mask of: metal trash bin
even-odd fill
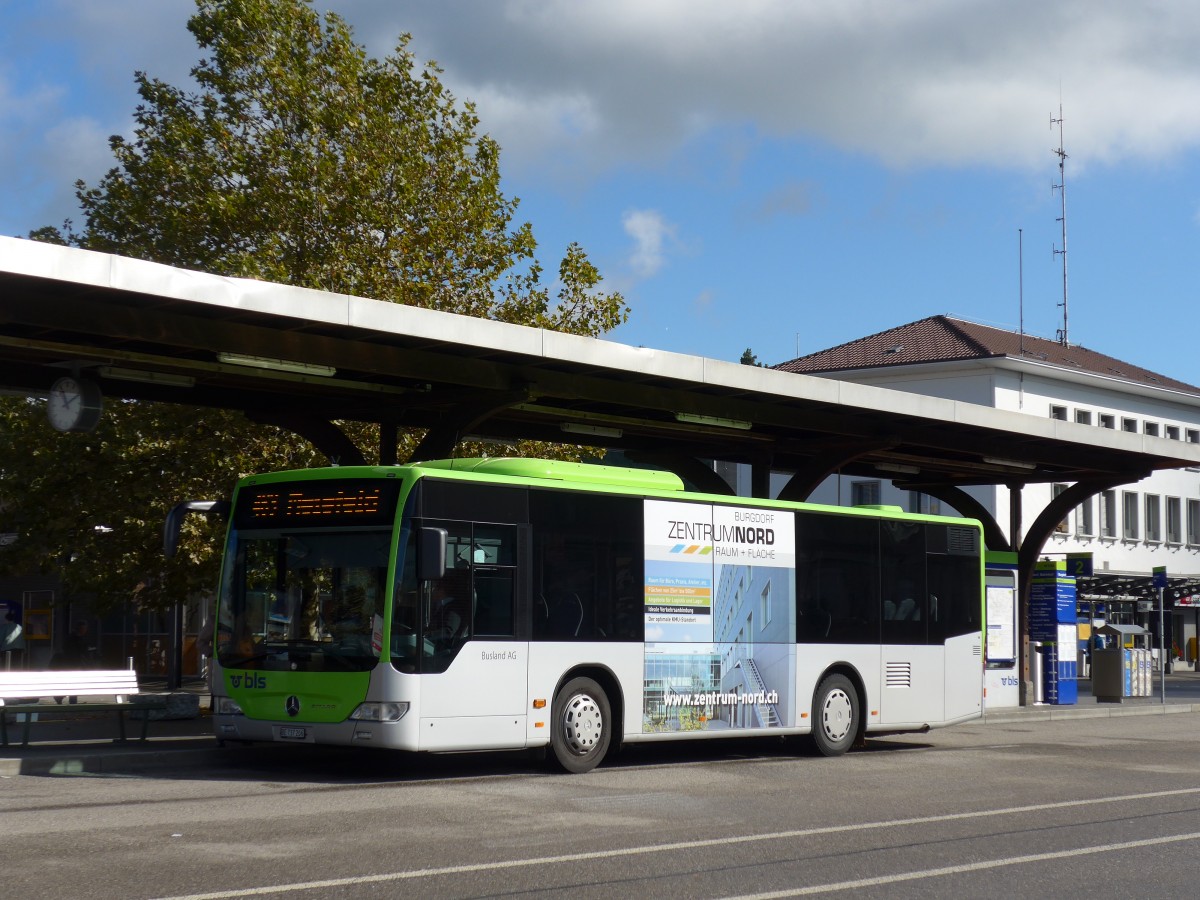
[[[1094,631],[1092,656],[1092,692],[1097,702],[1119,702],[1128,697],[1150,697],[1152,679],[1147,677],[1150,657],[1149,640],[1150,633],[1140,626],[1105,624]]]

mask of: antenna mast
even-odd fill
[[[1019,307],[1019,326],[1020,330],[1019,347],[1020,353],[1023,358],[1024,354],[1024,329],[1023,306],[1023,230],[1019,228],[1018,233]]]
[[[1062,301],[1058,305],[1063,309],[1063,324],[1057,335],[1059,343],[1064,346],[1069,346],[1068,335],[1068,290],[1067,267],[1067,231],[1066,208],[1065,163],[1067,157],[1063,144],[1063,126],[1062,107],[1060,102],[1058,119],[1051,116],[1050,123],[1051,127],[1058,126],[1060,140],[1058,149],[1053,151],[1059,158],[1059,183],[1052,185],[1052,191],[1059,191],[1061,203],[1061,216],[1056,220],[1061,224],[1062,248],[1053,247],[1053,256],[1061,256],[1062,264]]]

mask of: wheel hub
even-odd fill
[[[576,694],[566,705],[563,716],[563,734],[569,748],[577,755],[586,755],[594,749],[603,732],[603,719],[599,706],[594,698],[586,694]]]
[[[844,739],[853,726],[852,716],[853,712],[853,706],[849,696],[843,690],[833,690],[826,696],[822,711],[822,727],[827,737],[832,741],[836,742]]]

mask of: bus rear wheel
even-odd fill
[[[557,764],[569,773],[584,773],[594,768],[606,755],[611,739],[612,720],[610,704],[604,691],[593,679],[580,677],[568,681],[555,696],[552,712],[551,747]]]
[[[814,695],[812,717],[812,740],[818,753],[825,756],[835,756],[843,754],[852,746],[858,734],[860,719],[858,694],[852,682],[845,675],[833,674],[822,680]]]

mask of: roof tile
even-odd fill
[[[776,365],[775,369],[806,374],[819,374],[936,362],[1007,357],[1026,360],[1165,389],[1200,395],[1200,388],[1077,345],[1064,345],[1059,342],[942,315],[936,315]]]

